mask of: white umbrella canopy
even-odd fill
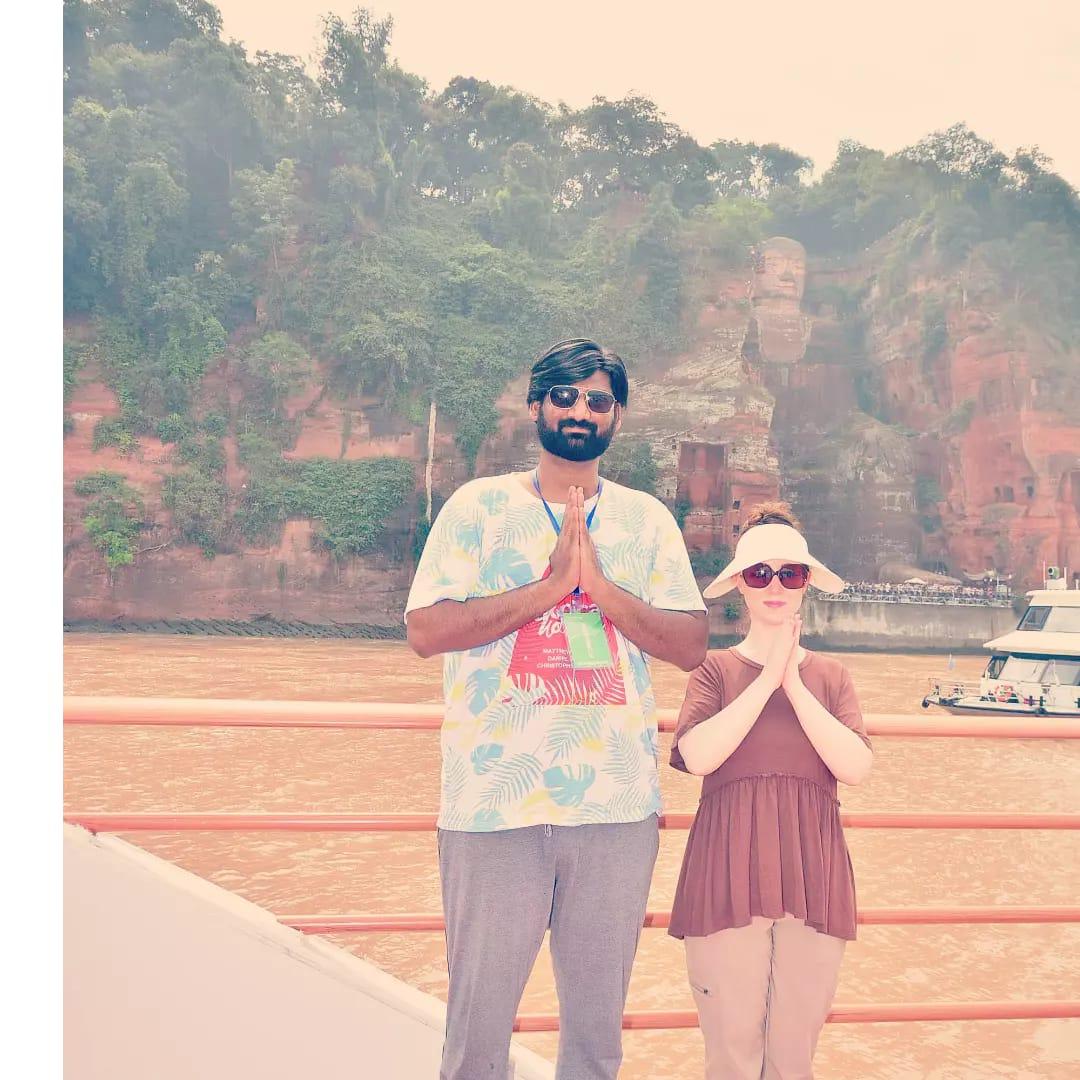
[[[924,569],[924,568],[900,561],[882,563],[877,569],[877,578],[880,583],[888,584],[909,583],[911,578],[918,578],[922,584],[958,585],[962,583],[959,579]]]

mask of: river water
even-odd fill
[[[76,727],[65,729],[65,802],[70,811],[435,812],[438,804],[438,733]],[[67,694],[423,702],[440,701],[441,661],[418,659],[401,643],[66,634],[64,688]],[[126,838],[278,914],[434,912],[441,906],[433,834],[144,834]],[[1080,926],[862,927],[848,950],[836,1001],[846,1003],[1080,998]],[[1068,904],[1077,902],[1080,835],[1068,832],[859,830],[848,831],[861,906],[965,904]],[[840,789],[848,810],[1080,811],[1080,742],[878,738],[872,777],[858,789]],[[827,1025],[816,1056],[817,1076],[831,1080],[1063,1080],[1080,1076],[1080,1020]],[[926,674],[943,669],[941,656],[845,654],[866,712],[918,712]],[[426,991],[445,998],[446,972],[441,933],[334,935],[330,940]],[[692,1009],[680,943],[653,929],[644,931],[626,1006],[631,1010]],[[704,1071],[700,1035],[685,1031],[625,1033],[623,1080],[698,1080]],[[663,832],[649,908],[670,908],[686,832]],[[545,947],[521,1004],[521,1012],[557,1012],[550,961]],[[693,811],[700,781],[663,767],[661,776],[667,810]],[[660,706],[678,707],[687,675],[658,663],[655,682]],[[554,1059],[557,1034],[522,1035],[523,1043]],[[981,657],[959,657],[954,674],[974,678],[983,666]],[[661,761],[666,760],[671,736],[664,735]]]

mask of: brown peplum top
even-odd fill
[[[852,868],[839,817],[836,779],[808,740],[783,689],[776,690],[741,743],[720,767],[703,778],[701,798],[689,835],[668,932],[675,937],[704,936],[723,929],[748,925],[754,916],[778,918],[791,914],[820,932],[848,941],[856,937],[856,904]],[[687,772],[677,741],[694,726],[714,716],[746,689],[763,668],[733,649],[711,651],[689,680],[669,761],[676,768]],[[870,745],[850,675],[838,660],[808,652],[798,667],[805,685],[830,713]]]

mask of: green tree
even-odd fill
[[[145,52],[160,52],[165,50],[177,39],[218,38],[221,28],[221,17],[218,9],[206,0],[105,0],[102,4],[106,17],[101,28],[103,43],[126,42]]]
[[[92,497],[85,507],[83,515],[83,524],[90,542],[102,553],[110,573],[134,561],[136,539],[144,527],[144,507],[138,492],[119,474],[106,471],[99,471],[80,478],[75,484],[75,494]]]
[[[649,207],[635,239],[632,254],[633,265],[645,273],[645,284],[643,296],[645,315],[653,329],[652,340],[659,346],[668,337],[676,334],[681,310],[682,267],[678,249],[681,226],[681,219],[672,201],[670,186],[659,184],[650,198]]]
[[[295,163],[289,159],[282,159],[269,173],[262,169],[243,170],[235,176],[235,194],[231,201],[234,223],[239,234],[264,260],[269,260],[275,274],[281,273],[280,255],[283,247],[296,237],[299,203],[298,195],[299,183],[295,174]]]
[[[199,546],[207,554],[212,554],[221,541],[226,527],[227,490],[221,481],[199,469],[190,469],[168,477],[163,490],[163,504],[172,510],[174,523],[185,540]]]
[[[65,109],[84,92],[88,71],[91,52],[89,38],[97,29],[97,14],[92,6],[84,0],[63,0],[63,72]]]
[[[523,146],[550,156],[552,136],[549,124],[550,108],[533,98],[507,87],[500,87],[476,78],[455,76],[435,101],[436,110],[430,130],[437,152],[428,156],[421,178],[430,189],[444,193],[452,200],[467,203],[491,190],[505,174],[505,156],[511,148]]]
[[[226,333],[220,321],[189,277],[169,277],[154,289],[154,298],[148,314],[149,338],[157,353],[157,365],[163,380],[167,408],[187,408],[187,395],[206,370],[211,360],[223,352],[226,344]]]
[[[251,393],[268,407],[277,408],[284,398],[300,389],[313,373],[314,366],[308,351],[288,335],[280,332],[271,332],[250,345],[241,354],[242,367],[249,382]]]
[[[525,142],[512,145],[504,157],[502,166],[503,186],[496,190],[491,200],[491,217],[493,237],[497,243],[516,243],[535,254],[541,253],[547,246],[552,231],[554,215],[550,169],[536,151]]]
[[[252,108],[258,127],[271,160],[280,160],[285,157],[312,162],[315,155],[313,133],[319,105],[317,85],[308,75],[302,62],[294,56],[258,50],[248,74]]]
[[[602,474],[616,483],[655,495],[658,473],[650,444],[647,440],[621,435],[614,440],[602,460]]]
[[[590,106],[574,112],[564,109],[557,124],[567,158],[567,174],[562,197],[570,202],[595,200],[605,195],[628,192],[648,192],[656,183],[666,179],[664,168],[666,156],[683,134],[676,126],[666,120],[654,102],[640,95],[631,94],[620,100],[611,101],[601,96],[594,98]]]
[[[118,185],[111,205],[109,239],[104,243],[103,266],[106,284],[116,288],[123,307],[131,315],[137,317],[150,300],[154,278],[176,267],[183,249],[182,223],[188,200],[186,191],[175,181],[163,161],[139,161],[129,167],[124,178]]]
[[[903,151],[900,156],[914,162],[931,166],[939,174],[995,182],[1000,178],[1009,159],[991,143],[979,137],[966,124],[958,123],[943,131],[934,132]]]
[[[213,225],[220,224],[221,201],[229,197],[236,167],[252,164],[258,160],[262,144],[262,134],[257,117],[251,71],[241,46],[202,37],[175,40],[169,48],[165,99],[171,112],[170,125],[180,137],[186,152],[188,172],[198,179],[198,193],[203,212]]]
[[[351,327],[335,339],[335,350],[341,359],[339,369],[344,387],[349,389],[386,390],[391,393],[406,390],[413,378],[429,364],[432,354],[429,326],[421,313],[407,310],[387,313],[384,317],[372,312],[367,313]]]
[[[779,189],[794,189],[799,187],[812,166],[810,159],[778,144],[772,143],[763,145],[735,140],[717,140],[709,148],[712,160],[711,179],[717,194],[723,198],[738,197],[767,198]]]

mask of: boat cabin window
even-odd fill
[[[1019,623],[1018,630],[1040,630],[1070,633],[1080,633],[1080,607],[1052,606],[1030,606]]]
[[[1007,658],[1006,656],[993,656],[990,660],[987,667],[985,675],[986,678],[994,679],[998,678]]]
[[[1071,686],[1080,685],[1080,660],[1068,659],[1054,659],[1049,662],[1043,676],[1043,682],[1050,685]]]
[[[1080,633],[1080,607],[1062,607],[1053,607],[1049,609],[1049,614],[1042,628],[1047,631],[1053,631],[1069,633]]]
[[[1033,683],[1042,681],[1042,674],[1047,664],[1047,658],[1033,658],[1014,656],[1010,656],[1003,667],[999,678],[1007,681]]]

